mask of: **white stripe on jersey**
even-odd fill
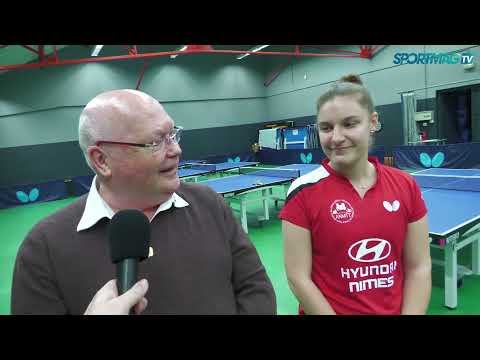
[[[291,185],[287,193],[287,197],[296,189],[304,185],[311,183],[315,183],[329,176],[329,172],[322,166],[321,166],[315,170],[304,175],[296,179]]]

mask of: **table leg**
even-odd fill
[[[476,239],[472,244],[472,270],[474,274],[479,275],[480,273],[480,233],[476,235]]]
[[[248,229],[247,216],[246,207],[245,198],[242,196],[240,200],[240,205],[241,219],[241,223],[242,227],[247,235],[248,233]]]
[[[266,190],[262,190],[263,203],[264,213],[264,220],[269,220],[269,208],[268,199],[269,201],[268,194],[269,190],[268,189]]]
[[[451,243],[447,245],[446,243],[444,257],[445,255],[445,276],[444,274],[445,282],[445,306],[451,309],[457,308],[457,252],[454,247],[455,247],[455,243]]]

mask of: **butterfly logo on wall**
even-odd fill
[[[23,203],[33,202],[37,200],[39,197],[40,193],[38,189],[36,188],[32,188],[34,189],[31,189],[28,195],[26,193],[22,191],[18,191],[16,192],[16,196],[19,201]]]
[[[425,153],[421,153],[420,156],[420,162],[424,167],[428,168],[433,167],[437,168],[441,166],[444,162],[445,156],[443,152],[438,152],[432,157]]]
[[[311,163],[313,159],[313,157],[312,153],[309,153],[306,155],[303,153],[300,154],[300,158],[302,162],[302,163],[307,164]]]
[[[228,163],[237,163],[241,161],[240,157],[237,156],[236,158],[232,159],[233,158],[228,158]]]

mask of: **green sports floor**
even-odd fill
[[[56,201],[21,206],[9,209],[0,210],[0,315],[10,314],[10,294],[13,268],[17,251],[23,239],[34,224],[44,217],[73,202],[75,197]],[[262,214],[261,202],[258,202],[258,206],[249,206],[249,235],[257,250],[272,282],[277,296],[277,312],[281,315],[296,315],[298,304],[287,283],[283,262],[283,253],[281,231],[281,224],[277,217],[278,211],[271,203],[270,214],[271,220],[260,223],[256,220],[256,215]],[[427,314],[444,315],[465,315],[480,314],[480,276],[468,276],[463,278],[463,283],[458,292],[459,306],[454,310],[447,309],[443,305],[442,268],[435,265],[432,272],[433,286],[431,299]],[[469,252],[471,248],[467,247],[459,255],[459,263],[468,265],[470,257]],[[432,250],[432,257],[441,258],[442,254],[436,250]],[[236,210],[235,215],[239,218],[239,214]],[[250,197],[256,194],[249,194]]]

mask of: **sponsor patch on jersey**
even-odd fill
[[[347,223],[353,220],[354,216],[354,210],[350,203],[345,200],[336,200],[331,204],[330,208],[330,211],[332,218],[336,221],[340,223]]]
[[[400,202],[397,200],[395,200],[391,203],[387,201],[383,201],[383,205],[385,209],[389,212],[394,212],[398,211],[400,207]]]
[[[386,258],[390,255],[391,251],[391,244],[386,240],[374,238],[357,241],[348,249],[348,254],[350,258],[358,262],[376,262],[382,260]]]

